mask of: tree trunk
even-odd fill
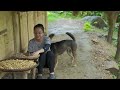
[[[115,21],[113,17],[112,17],[108,20],[109,26],[109,28],[107,40],[109,43],[112,43],[112,38],[114,29],[115,23]]]
[[[118,37],[117,49],[115,57],[115,59],[118,63],[120,60],[120,24],[119,24]]]
[[[107,15],[109,28],[107,40],[109,43],[112,43],[112,38],[115,25],[119,12],[117,11],[110,11],[106,12]]]
[[[80,11],[73,11],[73,16],[77,16],[79,12]]]

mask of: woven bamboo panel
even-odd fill
[[[20,27],[21,37],[20,35],[21,39],[21,52],[26,52],[26,51],[28,44],[28,36],[27,23],[27,13],[26,12],[22,12],[21,14],[20,12]]]
[[[28,34],[29,40],[33,38],[34,36],[33,32],[34,24],[34,17],[33,19],[34,12],[32,11],[28,12],[27,11],[28,17]]]
[[[9,55],[14,53],[14,42],[13,31],[12,16],[12,12],[8,11],[10,12],[4,11],[5,12],[1,11],[0,14],[0,60],[8,56],[9,56]]]

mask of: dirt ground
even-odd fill
[[[114,59],[111,57],[114,52],[115,54],[115,49],[111,44],[110,46],[107,42],[100,38],[98,36],[96,33],[88,33],[84,32],[82,28],[83,28],[83,24],[80,20],[62,19],[61,19],[55,22],[49,23],[48,24],[48,34],[53,33],[56,35],[53,39],[52,41],[54,42],[59,41],[66,39],[72,39],[64,33],[69,32],[70,32],[75,36],[77,44],[77,66],[75,67],[72,66],[71,61],[72,61],[70,57],[66,52],[58,57],[58,66],[56,67],[55,74],[57,79],[113,79],[113,76],[109,71],[105,70],[104,65],[105,60]],[[45,79],[48,75],[48,70],[45,70],[44,77]],[[94,42],[90,41],[94,39],[97,39],[97,44],[93,43]]]

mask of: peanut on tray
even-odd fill
[[[0,69],[14,69],[12,70],[17,69],[23,69],[30,68],[36,65],[37,64],[33,61],[29,60],[21,60],[15,59],[17,60],[12,59],[10,60],[8,60],[0,61]]]

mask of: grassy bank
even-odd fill
[[[70,11],[63,13],[62,12],[62,11],[57,12],[59,11],[55,11],[53,12],[49,11],[47,12],[48,22],[53,22],[59,19],[66,18],[77,19],[81,19],[81,17],[79,16],[76,17],[72,15],[71,11]]]

